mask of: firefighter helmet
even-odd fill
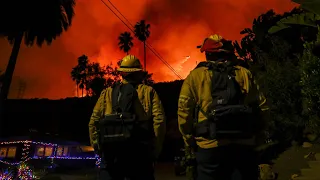
[[[136,56],[132,55],[128,55],[126,56],[122,59],[120,64],[120,68],[116,69],[119,71],[124,72],[131,72],[142,71],[142,66],[139,59]]]
[[[215,35],[211,35],[204,40],[202,45],[196,47],[199,48],[200,48],[201,53],[204,52],[223,52],[221,51],[228,52],[233,52],[233,48],[232,41],[229,41],[225,39],[221,36],[217,34],[213,34]]]

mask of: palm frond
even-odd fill
[[[142,20],[140,21],[135,24],[134,28],[135,38],[136,36],[139,40],[144,42],[150,35],[150,30],[149,32],[150,24],[146,24],[145,20]]]
[[[49,44],[59,36],[71,26],[74,13],[75,0],[65,0],[43,1],[30,1],[10,0],[6,0],[1,4],[0,11],[0,23],[2,24],[0,28],[0,34],[6,36],[10,42],[13,42],[18,33],[24,32],[24,40],[26,45],[30,46],[35,43],[40,46],[45,42]],[[15,14],[11,15],[8,14]]]
[[[134,45],[132,41],[133,39],[133,37],[132,37],[130,32],[124,32],[123,34],[122,32],[118,38],[119,42],[118,41],[118,45],[120,49],[121,50],[122,50],[126,53],[128,53],[131,49],[133,45]]]
[[[294,2],[301,5],[302,8],[318,15],[320,15],[320,2],[317,0],[291,0]]]
[[[310,12],[306,12],[306,13],[299,14],[295,14],[291,16],[289,16],[278,21],[276,25],[272,27],[268,30],[268,33],[273,34],[278,32],[284,29],[289,28],[293,25],[299,25],[304,26],[317,27],[316,21],[320,19],[320,17],[319,16],[315,14]]]

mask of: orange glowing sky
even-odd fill
[[[190,70],[195,67],[196,63],[204,59],[203,55],[196,48],[205,37],[213,33],[218,33],[228,39],[237,40],[241,38],[240,31],[246,27],[251,27],[253,19],[270,9],[274,9],[278,13],[291,10],[295,5],[288,0],[173,0],[112,0],[113,4],[122,12],[132,24],[142,19],[146,20],[151,26],[151,35],[148,41],[175,70],[183,77],[187,76]],[[97,61],[103,64],[108,64],[122,58],[125,54],[119,50],[117,46],[119,33],[129,30],[100,0],[77,0],[75,11],[76,15],[71,28],[49,46],[37,47],[22,47],[19,55],[9,98],[18,98],[19,82],[27,82],[23,98],[45,98],[56,99],[75,96],[75,86],[70,77],[71,68],[76,65],[77,58],[83,54],[88,55],[92,61]],[[148,50],[147,55],[147,69],[154,74],[153,78],[157,81],[170,81],[178,78],[153,54]],[[4,70],[12,48],[5,39],[0,39],[0,70]],[[143,59],[143,44],[135,40],[132,53]],[[186,60],[186,56],[191,57]]]

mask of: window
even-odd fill
[[[0,148],[0,158],[5,158],[7,154],[7,148]]]
[[[94,150],[94,148],[90,146],[82,146],[80,147],[83,153],[84,152],[93,152]]]
[[[47,146],[46,145],[45,150],[44,156],[48,157],[51,156],[52,156],[53,151],[53,147]]]
[[[16,155],[16,147],[9,147],[8,150],[7,157],[10,158],[14,158]]]
[[[44,156],[44,146],[38,146],[36,152],[36,156],[40,157]]]
[[[56,154],[56,156],[61,156],[59,157],[64,156],[68,156],[69,152],[69,147],[67,146],[58,146]]]
[[[63,147],[62,146],[58,146],[56,155],[58,156],[62,156],[63,154]]]
[[[64,146],[63,156],[68,156],[68,147],[66,146]]]

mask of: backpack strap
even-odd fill
[[[117,83],[113,86],[112,90],[113,88],[112,93],[112,109],[114,113],[120,112],[121,111],[119,103],[119,100],[121,96],[120,90],[121,88],[121,83]]]
[[[229,87],[235,86],[234,82],[232,81],[235,81],[235,70],[239,69],[237,68],[236,68],[234,63],[229,61],[225,62],[222,62],[225,60],[220,60],[215,62],[208,61],[199,63],[196,68],[203,67],[207,67],[209,71],[210,70],[214,71],[215,73],[212,78],[212,87],[213,91],[216,87],[217,89],[218,84],[213,83],[216,82],[217,82],[218,78],[223,74],[227,75],[229,79],[227,80],[228,86]],[[197,104],[195,110],[196,117],[199,117],[198,116],[199,111],[200,112],[207,118],[213,114],[206,112],[201,108],[200,104]],[[198,119],[196,118],[196,124]],[[223,63],[218,63],[221,62]]]

